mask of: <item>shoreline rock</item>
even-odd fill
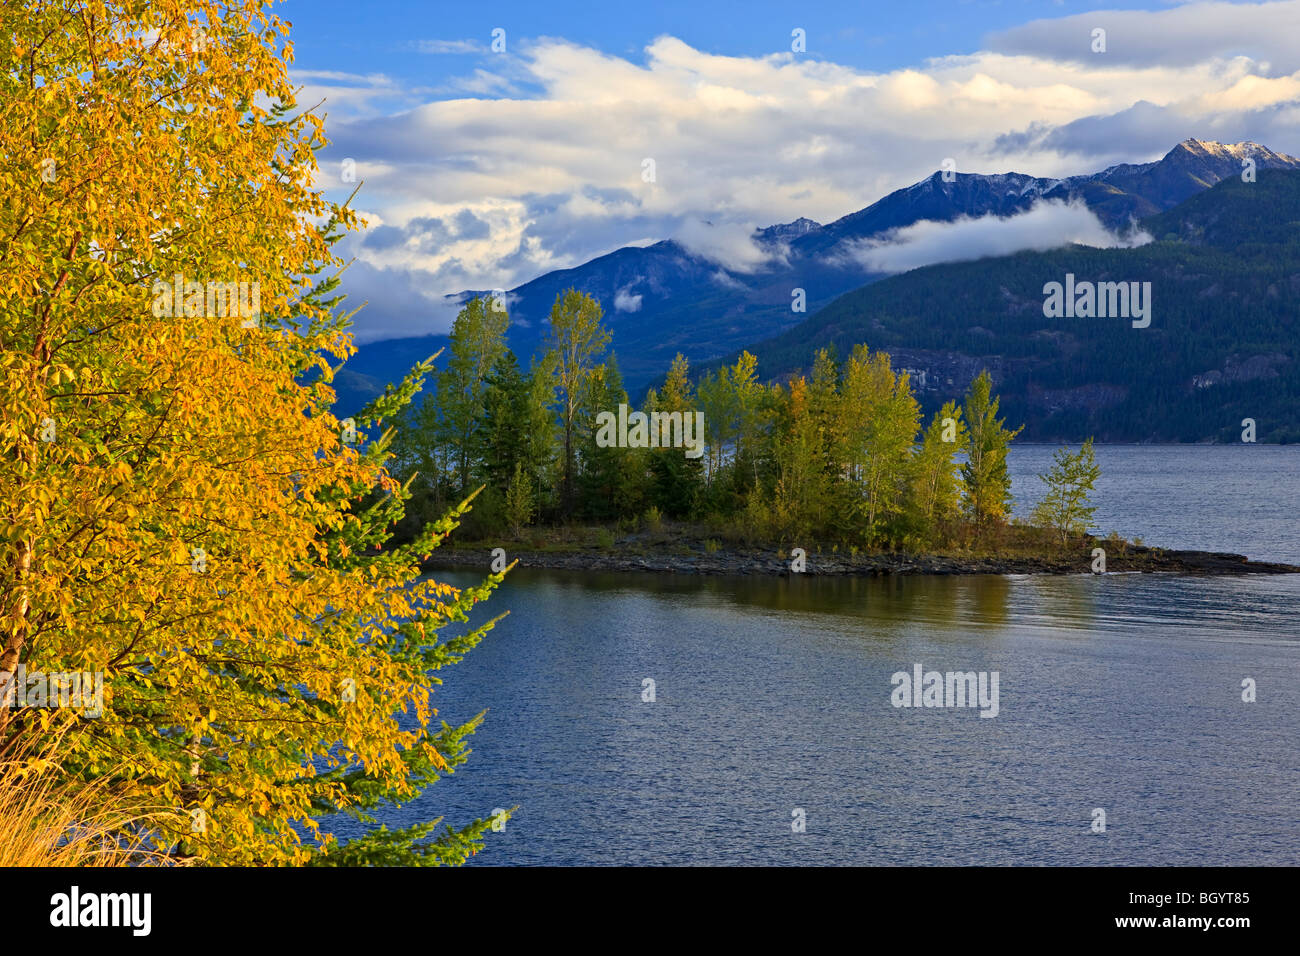
[[[1040,574],[1059,575],[1092,573],[1091,543],[1078,557],[1001,557],[878,553],[855,555],[808,552],[804,572],[791,572],[789,557],[779,557],[776,549],[738,549],[677,553],[662,548],[645,551],[595,549],[550,552],[506,549],[507,562],[518,560],[518,567],[597,572],[637,572],[712,575],[809,575],[854,576],[986,574],[1003,575]],[[1300,573],[1300,567],[1281,563],[1252,561],[1240,554],[1162,549],[1130,545],[1125,551],[1107,552],[1107,573],[1171,573],[1208,576]],[[492,561],[491,549],[446,547],[431,554],[421,569],[489,568]]]

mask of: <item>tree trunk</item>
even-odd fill
[[[7,724],[10,714],[10,695],[13,690],[12,683],[19,664],[20,655],[25,643],[29,605],[29,594],[26,580],[31,568],[33,549],[32,542],[28,539],[21,542],[15,567],[17,580],[16,588],[17,600],[13,615],[13,627],[0,656],[0,731]]]

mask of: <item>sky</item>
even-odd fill
[[[318,184],[340,201],[362,182],[355,204],[369,225],[343,242],[349,303],[369,302],[354,322],[358,343],[446,331],[455,311],[442,296],[467,290],[509,289],[554,269],[569,268],[619,248],[667,239],[712,243],[711,254],[744,272],[762,255],[750,238],[752,229],[805,216],[826,223],[932,174],[948,160],[957,171],[1064,176],[1157,159],[1184,138],[1257,143],[1300,156],[1300,0],[1131,4],[1050,2],[771,2],[431,3],[288,0],[274,8],[292,27],[299,101],[328,116]],[[1043,230],[1078,217],[1058,215],[1037,219],[1032,230],[1041,245]]]

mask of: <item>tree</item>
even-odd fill
[[[689,518],[696,509],[702,484],[702,458],[687,458],[684,446],[650,448],[648,455],[649,478],[650,484],[649,492],[652,503],[664,513],[675,518]],[[644,411],[650,418],[650,430],[654,431],[654,413],[680,414],[684,428],[691,427],[693,436],[703,440],[705,435],[694,435],[695,398],[689,375],[689,365],[684,355],[678,353],[672,362],[661,393],[653,389],[648,392]],[[668,437],[660,434],[658,442]]]
[[[436,443],[450,450],[455,469],[458,493],[464,495],[472,485],[471,467],[475,461],[480,426],[484,415],[485,395],[489,374],[506,350],[505,335],[508,325],[508,316],[504,309],[496,309],[497,301],[474,297],[460,310],[452,326],[449,345],[450,356],[445,370],[439,375],[437,392],[440,417]]]
[[[757,380],[757,361],[754,355],[746,351],[741,353],[735,365],[730,368],[730,381],[735,393],[736,419],[736,433],[734,463],[737,490],[741,493],[758,484],[760,469],[763,465],[764,446],[772,420],[771,400],[774,395]]]
[[[933,418],[912,461],[910,502],[916,526],[923,536],[929,536],[938,528],[956,519],[960,511],[959,468],[955,460],[956,451],[967,446],[969,440],[960,407],[949,400]]]
[[[557,431],[552,410],[556,392],[555,379],[556,356],[549,353],[532,362],[529,373],[525,420],[527,424],[525,432],[527,439],[525,468],[536,490],[538,515],[552,509],[556,498]]]
[[[533,491],[528,474],[524,471],[522,462],[517,460],[505,495],[505,514],[513,536],[517,539],[522,533],[523,528],[529,524],[532,518],[534,508]]]
[[[392,456],[388,464],[390,473],[408,485],[411,495],[405,522],[420,527],[444,513],[453,470],[449,446],[438,440],[441,424],[437,373],[426,377],[417,402],[413,401],[400,411],[394,423],[394,434],[390,448]],[[428,360],[434,361],[442,354],[441,350]]]
[[[349,422],[332,415],[334,365],[353,351],[347,317],[336,312],[338,260],[330,243],[360,220],[313,190],[322,123],[309,111],[294,112],[284,24],[253,1],[185,6],[96,1],[88,9],[18,1],[0,8],[0,112],[0,454],[1,682],[17,669],[103,674],[102,717],[82,720],[87,708],[0,708],[0,754],[63,733],[67,785],[93,783],[129,806],[172,808],[150,819],[150,840],[164,851],[207,863],[460,862],[480,845],[488,820],[435,832],[438,820],[394,832],[374,831],[342,847],[325,829],[332,814],[367,815],[386,800],[408,800],[465,759],[465,740],[480,720],[436,728],[430,703],[436,670],[460,659],[493,623],[440,643],[437,629],[465,617],[501,578],[462,591],[420,577],[419,560],[452,530],[465,505],[431,525],[409,547],[379,550],[410,494],[385,471],[391,434],[366,435],[400,412],[432,368],[425,362]]]
[[[854,508],[861,521],[861,530],[869,541],[877,540],[887,529],[887,525],[902,513],[908,467],[919,423],[920,410],[911,392],[908,374],[894,374],[887,354],[878,352],[871,356],[865,346],[856,347],[846,368],[842,404],[849,422],[847,429],[848,471],[861,485]]]
[[[820,430],[811,410],[808,385],[804,377],[790,380],[788,392],[777,386],[773,389],[776,419],[772,445],[772,454],[775,476],[772,488],[771,507],[771,525],[784,537],[801,537],[806,540],[819,531],[817,522],[828,493],[828,478],[823,467],[820,454],[822,445]]]
[[[517,359],[511,351],[505,350],[498,358],[485,382],[486,388],[483,394],[483,408],[477,439],[477,447],[481,455],[483,476],[490,486],[502,490],[515,481],[514,476],[517,468],[525,468],[525,477],[531,470],[530,428],[533,424],[529,412],[530,383],[520,370]]]
[[[1010,431],[1004,427],[1004,421],[997,418],[999,400],[991,395],[991,376],[984,369],[972,383],[965,399],[965,418],[968,431],[967,460],[961,471],[965,495],[963,504],[965,511],[978,529],[1004,521],[1010,510],[1012,498],[1010,490],[1011,484],[1006,459],[1010,443],[1023,427]]]
[[[886,533],[895,537],[898,522],[906,510],[906,499],[909,489],[910,468],[921,419],[920,407],[912,392],[909,372],[902,371],[895,374],[893,386],[882,414],[873,424],[869,445],[872,450],[872,467],[868,474],[878,474],[878,511],[872,515]]]
[[[738,408],[737,395],[729,367],[723,366],[715,372],[707,372],[697,387],[697,399],[705,418],[707,440],[705,456],[705,483],[711,492],[724,467],[727,449],[734,441]]]
[[[1063,546],[1071,536],[1086,534],[1092,522],[1095,507],[1091,506],[1089,497],[1100,474],[1100,469],[1094,458],[1093,441],[1091,437],[1081,445],[1080,452],[1071,455],[1067,447],[1059,448],[1053,455],[1053,465],[1047,473],[1037,476],[1047,487],[1047,492],[1034,510],[1032,520],[1037,526],[1057,529],[1060,533]]]
[[[593,298],[573,288],[557,296],[550,314],[549,350],[552,354],[556,388],[560,405],[560,422],[563,439],[561,508],[566,518],[572,514],[573,505],[575,452],[575,432],[583,395],[590,378],[610,340],[610,333],[601,323],[603,312],[599,303]]]
[[[640,513],[640,494],[637,469],[644,470],[644,456],[640,449],[611,446],[601,447],[597,442],[596,418],[602,412],[617,412],[618,405],[627,403],[628,399],[615,356],[612,352],[607,361],[595,369],[588,382],[588,388],[582,404],[580,453],[581,463],[579,512],[584,516],[598,520],[610,520],[623,515]]]

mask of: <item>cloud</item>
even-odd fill
[[[875,273],[898,273],[935,263],[969,260],[1030,250],[1043,251],[1074,243],[1098,248],[1131,247],[1151,242],[1151,236],[1141,231],[1128,235],[1113,233],[1080,201],[1038,201],[1028,211],[1009,217],[963,217],[950,222],[926,220],[902,228],[881,239],[855,241],[839,254]]]
[[[489,239],[491,235],[491,225],[469,209],[462,209],[446,219],[428,216],[412,218],[403,226],[377,225],[360,234],[364,248],[372,250],[388,250],[401,249],[434,255],[447,250],[454,244]]]
[[[396,227],[384,225],[380,225],[370,229],[365,233],[362,241],[367,248],[378,250],[388,250],[403,245],[406,241],[406,232]]]
[[[431,276],[418,270],[377,268],[363,261],[355,261],[344,273],[343,288],[347,294],[346,307],[350,309],[366,304],[354,319],[354,339],[360,344],[388,339],[448,333],[459,307],[459,302],[429,292],[437,285],[429,281]]]
[[[614,301],[614,307],[616,311],[633,313],[640,310],[643,298],[641,294],[632,294],[630,290],[636,284],[635,282],[622,289],[617,290]]]
[[[1254,141],[1286,153],[1296,154],[1296,130],[1300,122],[1300,99],[1293,97],[1247,109],[1207,109],[1213,101],[1203,97],[1193,104],[1183,103],[1161,106],[1142,99],[1126,109],[1104,115],[1088,116],[1054,128],[1035,123],[1024,129],[1000,135],[995,142],[995,150],[1001,153],[1044,151],[1079,157],[1079,171],[1098,169],[1120,162],[1138,162],[1161,157],[1175,144],[1191,138],[1228,143]],[[1287,78],[1286,84],[1300,82],[1300,78]]]
[[[993,51],[1098,65],[1116,63],[1146,67],[1191,65],[1218,58],[1246,55],[1286,74],[1300,69],[1300,1],[1281,2],[1246,4],[1222,2],[1192,3],[1161,11],[1101,10],[1054,19],[1034,21],[990,36],[988,46]],[[1106,31],[1106,52],[1093,53],[1092,32],[1099,27]]]
[[[439,40],[428,39],[417,41],[416,47],[420,53],[436,55],[453,54],[477,54],[486,52],[486,47],[478,41],[472,40]]]
[[[404,108],[414,102],[414,92],[402,88],[385,74],[355,74],[338,71],[293,69],[292,74],[293,81],[301,87],[298,97],[298,103],[305,107],[320,104],[319,111],[330,115],[332,121],[347,121],[363,115],[372,115],[386,108]]]
[[[717,225],[699,220],[688,220],[677,230],[674,240],[689,252],[734,272],[748,274],[756,272],[768,265],[785,261],[785,247],[778,244],[762,244],[755,239],[753,223],[726,223]]]
[[[1181,115],[1176,111],[1142,100],[1123,110],[1111,114],[1085,117],[1054,128],[1039,125],[1020,133],[999,137],[999,143],[1009,149],[1047,149],[1093,159],[1114,157],[1121,154],[1142,156],[1150,154],[1163,154],[1176,143],[1192,136],[1211,138],[1202,117]]]
[[[1019,172],[1052,178],[1090,172],[1114,163],[1154,161],[1181,139],[1254,140],[1281,152],[1300,154],[1300,31],[1288,27],[1300,3],[1191,4],[1156,11],[1098,12],[1031,23],[990,37],[986,49],[878,73],[788,53],[752,57],[715,55],[669,35],[654,38],[639,57],[619,56],[561,39],[512,39],[510,56],[485,56],[431,99],[360,77],[329,81],[352,94],[355,110],[329,122],[333,145],[321,153],[322,181],[341,192],[352,188],[336,181],[340,158],[355,158],[364,204],[382,230],[355,248],[376,269],[416,271],[434,295],[474,288],[513,288],[550,270],[572,267],[621,247],[671,236],[718,267],[720,283],[759,271],[783,253],[755,242],[751,228],[805,216],[828,223],[929,175],[951,156],[963,172]],[[1108,31],[1108,53],[1083,57],[1077,46],[1097,19]],[[655,159],[655,181],[641,178],[645,158]],[[487,227],[459,219],[465,209]],[[436,218],[445,232],[417,221]]]

